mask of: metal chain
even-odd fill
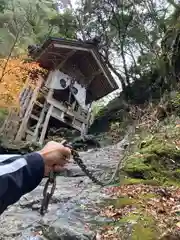
[[[74,150],[73,146],[69,145],[65,142],[64,141],[64,146],[68,147],[71,149],[71,153],[75,162],[76,162],[81,169],[92,181],[94,183],[103,187],[104,186],[106,186],[112,183],[115,179],[117,175],[117,174],[122,167],[122,164],[124,164],[124,160],[127,156],[130,150],[131,146],[131,144],[128,144],[128,146],[125,150],[125,152],[122,158],[120,158],[114,172],[109,180],[105,181],[102,181],[98,179],[89,171],[87,167],[84,163],[82,159],[80,158],[79,153],[75,150]],[[135,129],[133,125],[129,128],[128,135],[127,133],[126,138],[129,138],[130,143],[132,139],[135,132]]]
[[[84,163],[82,159],[80,157],[77,151],[73,150],[72,151],[73,158],[74,160],[85,174],[92,180],[92,182],[103,187],[108,185],[112,183],[115,179],[119,170],[122,168],[123,161],[127,156],[128,152],[129,154],[130,145],[129,143],[128,148],[126,148],[126,151],[122,159],[121,157],[120,159],[111,178],[110,179],[106,181],[102,181],[98,179],[89,171],[87,167]]]
[[[47,212],[48,206],[51,199],[55,191],[56,187],[56,174],[52,171],[51,171],[48,179],[45,185],[43,192],[43,198],[40,210],[40,214],[43,215]],[[52,191],[48,192],[48,188],[50,184],[52,185],[51,190]]]
[[[54,172],[50,172],[50,175],[45,185],[43,192],[43,198],[40,210],[40,214],[43,216],[47,211],[49,203],[55,191],[56,185],[56,176]],[[73,159],[78,165],[81,169],[92,181],[92,182],[101,186],[103,186],[105,185],[94,176],[93,175],[87,168],[85,164],[84,164],[77,151],[73,150],[71,146],[67,145],[64,146],[71,148],[71,153],[73,157]],[[50,184],[52,184],[51,190],[52,191],[48,192],[48,188]]]
[[[87,167],[84,163],[82,159],[80,158],[79,154],[75,149],[74,151],[73,146],[69,145],[68,145],[66,141],[63,141],[62,144],[66,147],[70,148],[71,149],[71,153],[73,157],[73,159],[78,165],[81,169],[92,181],[94,183],[101,186],[105,186],[111,184],[112,182],[115,178],[117,173],[118,173],[121,163],[122,165],[123,160],[127,155],[129,151],[130,145],[130,143],[128,149],[126,149],[126,152],[123,158],[119,160],[119,161],[116,167],[115,171],[112,176],[111,179],[105,182],[103,182],[98,179],[89,171]],[[43,199],[40,211],[41,216],[42,215],[44,215],[48,208],[49,203],[54,193],[56,186],[56,174],[53,172],[51,172],[47,181],[44,188],[43,195],[44,198]],[[52,187],[50,193],[48,192],[48,188],[49,184],[52,184]]]
[[[91,179],[93,183],[97,184],[101,186],[104,186],[104,184],[93,175],[88,169],[80,157],[78,152],[72,149],[71,152],[74,160],[85,174],[90,178],[88,179]]]

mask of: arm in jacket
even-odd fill
[[[0,155],[0,215],[10,205],[14,204],[16,202],[25,194],[30,192],[36,188],[39,184],[44,176],[48,176],[51,170],[56,172],[61,171],[63,167],[67,164],[70,157],[71,153],[70,149],[66,147],[59,143],[53,141],[46,144],[45,147],[38,152],[31,153],[23,156],[19,155],[11,156],[13,155]]]
[[[22,156],[4,155],[0,155],[0,215],[10,205],[14,204],[16,202],[25,194],[35,189],[40,183],[44,176],[44,161],[42,157],[39,153],[33,153]]]

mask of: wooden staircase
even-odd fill
[[[46,101],[46,97],[48,93],[48,90],[44,84],[43,80],[41,78],[41,80],[37,87],[34,89],[33,94],[24,115],[18,131],[15,140],[18,141],[25,140],[34,141],[38,141],[40,131],[42,127],[46,114],[48,107],[48,105]],[[32,123],[33,121],[33,125],[32,127]]]
[[[30,114],[28,122],[26,128],[25,132],[26,134],[26,139],[29,140],[38,141],[40,136],[39,135],[43,125],[48,108],[48,105],[46,101],[46,97],[48,93],[48,89],[44,86],[45,87],[41,88],[39,92],[43,94],[43,98],[41,98],[41,102],[37,100],[37,101],[34,102],[34,106],[33,106],[31,114]],[[32,120],[34,121],[33,127],[29,127]]]

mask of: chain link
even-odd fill
[[[48,206],[51,199],[55,191],[56,187],[56,176],[54,172],[52,171],[51,171],[48,179],[45,185],[43,192],[43,198],[40,210],[40,214],[43,215],[47,212]],[[48,188],[50,184],[52,185],[51,190],[52,191],[48,192]]]
[[[130,145],[129,143],[129,147],[126,149],[126,153],[122,159],[120,159],[115,171],[112,176],[111,179],[106,182],[103,182],[98,179],[89,171],[87,167],[84,163],[79,154],[76,150],[74,150],[73,146],[69,145],[68,145],[66,141],[61,142],[64,146],[69,148],[73,157],[73,159],[78,165],[81,169],[92,181],[94,183],[101,186],[105,186],[111,184],[114,179],[115,179],[116,175],[120,168],[120,166],[123,162],[123,158],[125,158],[129,151]],[[54,193],[56,186],[56,175],[54,172],[50,172],[49,178],[48,179],[45,185],[43,193],[43,199],[40,211],[41,216],[42,215],[44,215],[48,208],[49,203]],[[51,190],[52,191],[48,192],[48,188],[50,184],[52,184]]]
[[[80,157],[78,152],[72,149],[72,155],[74,160],[85,174],[90,178],[88,179],[91,179],[93,183],[97,184],[101,186],[104,186],[104,184],[99,180],[91,173],[83,162],[81,158]]]
[[[55,191],[56,185],[56,176],[54,172],[50,172],[49,178],[48,179],[45,185],[43,192],[43,198],[40,210],[40,214],[43,216],[47,211],[49,203]],[[81,169],[92,181],[92,182],[101,186],[104,186],[104,184],[100,181],[88,170],[86,166],[83,162],[79,155],[79,153],[75,150],[74,150],[72,146],[69,145],[64,143],[63,145],[71,149],[71,153],[73,157],[73,159],[78,165]],[[50,184],[52,184],[51,190],[52,191],[48,192],[48,188]]]

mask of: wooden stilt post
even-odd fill
[[[34,132],[33,139],[35,141],[37,141],[38,137],[39,129],[41,125],[43,122],[45,115],[45,114],[47,107],[47,102],[45,102],[42,110],[37,124]]]
[[[26,95],[26,98],[25,98],[23,103],[21,104],[20,109],[21,107],[20,112],[20,118],[22,119],[25,113],[31,98],[33,90],[32,92],[32,89],[29,89]]]
[[[54,105],[50,105],[48,112],[47,112],[43,127],[40,138],[39,142],[42,146],[45,138],[45,136],[49,122],[51,114],[52,114],[53,106]]]
[[[18,131],[16,136],[15,141],[20,141],[26,129],[27,124],[33,108],[35,102],[40,88],[41,87],[43,82],[43,79],[40,75],[39,78],[38,84],[34,91],[28,107],[25,114],[23,118],[23,120]]]

